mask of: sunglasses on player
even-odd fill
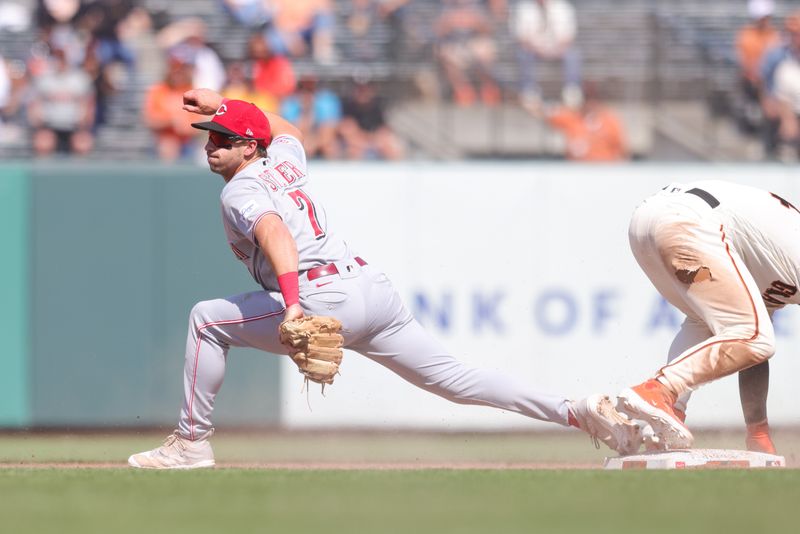
[[[219,133],[220,132],[209,131],[208,139],[212,144],[218,148],[227,150],[232,148],[234,143],[240,141],[247,141],[251,139],[245,137],[237,136],[229,136]]]

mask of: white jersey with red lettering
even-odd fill
[[[234,176],[226,185],[221,194],[222,218],[227,239],[235,255],[244,263],[255,280],[266,290],[278,290],[277,278],[270,263],[264,256],[253,235],[256,225],[264,215],[277,214],[287,227],[297,246],[299,258],[299,272],[306,271],[316,266],[347,259],[351,256],[346,244],[329,229],[325,209],[313,200],[314,196],[308,180],[305,152],[297,139],[287,135],[275,137],[270,146],[267,157],[251,164]]]
[[[186,347],[184,373],[184,400],[178,431],[185,439],[196,440],[209,434],[215,397],[222,384],[229,347],[250,347],[276,354],[287,354],[279,338],[278,327],[284,316],[284,302],[271,267],[255,241],[253,231],[259,219],[270,212],[279,215],[296,241],[299,257],[299,302],[306,315],[331,315],[342,322],[345,347],[373,360],[418,387],[457,403],[489,406],[564,425],[569,423],[569,401],[562,397],[539,393],[513,377],[494,370],[470,368],[456,359],[412,317],[385,274],[363,259],[352,254],[345,243],[330,230],[322,202],[311,192],[303,147],[299,140],[286,134],[274,138],[268,149],[268,157],[250,164],[230,180],[221,194],[222,212],[227,238],[233,250],[263,289],[227,298],[200,302],[192,309]]]

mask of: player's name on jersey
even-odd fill
[[[271,191],[276,192],[282,189],[290,187],[295,185],[305,177],[304,173],[289,161],[283,161],[271,168],[265,169],[258,174],[258,178],[266,182]]]

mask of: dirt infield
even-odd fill
[[[214,437],[213,444],[218,469],[286,470],[371,470],[394,471],[453,470],[499,470],[510,471],[601,470],[605,458],[616,454],[605,447],[596,450],[586,435],[578,432],[478,433],[415,433],[406,431],[378,432],[247,432],[225,431]],[[131,454],[154,448],[162,443],[166,432],[156,431],[57,433],[23,432],[0,434],[0,470],[19,469],[127,469],[126,460]],[[697,431],[697,448],[742,449],[744,432],[737,429],[730,431]],[[777,429],[775,442],[790,468],[800,468],[800,431],[796,429]]]
[[[340,471],[363,470],[394,471],[437,470],[558,470],[581,469],[599,469],[603,466],[595,463],[518,463],[496,462],[430,462],[404,463],[383,462],[379,463],[369,462],[365,463],[355,462],[313,462],[309,463],[289,462],[218,462],[216,469],[290,470],[327,470]],[[111,462],[20,462],[18,463],[0,463],[0,470],[5,469],[128,469],[127,464]]]

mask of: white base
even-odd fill
[[[683,450],[656,451],[635,455],[605,458],[604,468],[616,470],[625,469],[737,469],[760,468],[777,468],[786,466],[785,458],[781,456],[756,452],[720,449],[687,449]]]

